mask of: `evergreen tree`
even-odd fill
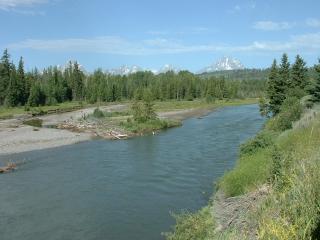
[[[319,63],[315,66],[315,70],[317,74],[314,87],[312,91],[312,98],[313,102],[320,102],[320,60],[319,58]]]
[[[23,59],[21,56],[19,62],[18,66],[17,77],[18,96],[18,100],[20,105],[24,105],[26,103],[27,99],[26,86],[26,82],[24,68],[24,64]]]
[[[284,89],[285,85],[281,80],[279,76],[279,71],[276,60],[274,58],[274,60],[271,67],[267,84],[267,95],[269,99],[269,108],[270,112],[274,115],[278,113],[280,109],[280,107],[285,97]]]
[[[10,73],[9,85],[7,90],[7,94],[5,100],[5,105],[7,105],[9,107],[13,107],[18,105],[19,103],[19,88],[17,80],[17,72],[14,65],[12,64],[11,70]]]
[[[7,49],[5,49],[3,53],[3,55],[1,59],[0,70],[0,105],[4,104],[5,99],[7,94],[7,90],[9,86],[10,77],[11,71],[10,56]]]
[[[32,86],[31,85],[30,94],[28,100],[28,105],[32,107],[35,107],[40,105],[44,105],[45,101],[46,98],[43,92],[39,83],[38,82],[34,82]]]
[[[74,100],[78,100],[79,101],[83,100],[84,86],[84,75],[80,68],[79,64],[76,61],[73,65],[73,96]]]
[[[288,95],[299,98],[303,97],[305,95],[305,91],[306,87],[308,84],[308,69],[306,66],[306,64],[302,58],[298,55],[297,54],[295,62],[292,66],[291,71],[291,79],[290,84],[291,82],[290,88],[288,91]]]
[[[291,87],[292,85],[292,83],[290,77],[290,64],[288,60],[288,56],[285,52],[282,56],[281,61],[279,68],[279,79],[278,83],[282,84],[281,85],[281,88],[283,88],[282,92],[287,93],[288,87]]]
[[[150,90],[148,89],[146,89],[144,93],[143,99],[144,101],[144,117],[146,121],[151,120],[153,120],[157,118],[157,116],[154,109],[154,103],[152,101],[152,94]]]

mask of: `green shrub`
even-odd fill
[[[106,115],[98,108],[96,108],[95,110],[94,108],[93,117],[98,118],[102,118]]]
[[[159,119],[149,120],[145,122],[141,122],[129,120],[128,121],[128,118],[126,122],[122,122],[121,125],[127,130],[134,133],[146,133],[154,131],[161,130],[177,126],[181,125],[181,122],[174,121],[168,120],[163,120]]]
[[[243,194],[260,184],[264,183],[270,179],[271,175],[272,166],[272,162],[269,148],[264,148],[266,149],[261,149],[250,155],[245,155],[241,156],[234,169],[226,173],[220,180],[218,184],[218,188],[221,188],[227,196],[235,196]]]
[[[195,213],[185,213],[178,215],[173,215],[176,219],[176,224],[174,227],[174,232],[170,233],[165,233],[166,239],[169,240],[201,240],[212,239],[214,228],[214,221],[211,212],[212,210],[208,207],[206,207]]]
[[[252,154],[256,152],[257,150],[268,147],[274,143],[274,133],[265,130],[256,135],[257,136],[249,140],[240,146],[240,151],[241,155],[246,154]]]
[[[288,129],[292,128],[292,123],[295,121],[299,120],[303,111],[303,108],[298,99],[294,97],[290,97],[286,99],[281,107],[280,113],[277,115],[272,119],[270,119],[266,127],[269,129],[276,131],[284,131]]]
[[[43,120],[38,118],[35,118],[31,119],[23,121],[23,124],[35,127],[42,127]]]

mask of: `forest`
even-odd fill
[[[0,67],[0,104],[6,107],[25,106],[36,107],[34,106],[52,105],[68,101],[84,101],[89,103],[104,102],[112,102],[135,99],[141,100],[145,91],[151,92],[153,100],[190,100],[201,98],[211,102],[217,99],[232,99],[237,98],[260,97],[265,87],[266,81],[259,79],[246,79],[246,78],[235,80],[227,79],[223,76],[203,78],[188,71],[180,71],[179,73],[169,72],[156,75],[151,72],[147,71],[122,76],[105,73],[102,69],[98,69],[89,74],[84,71],[77,61],[70,62],[64,67],[50,66],[40,71],[36,68],[30,71],[26,71],[24,67],[24,61],[21,56],[17,67],[12,61],[7,49],[5,49],[1,58]]]

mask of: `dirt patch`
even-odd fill
[[[244,195],[233,197],[226,197],[222,191],[218,191],[215,196],[213,203],[213,215],[217,226],[215,230],[216,234],[222,234],[227,231],[235,231],[241,235],[245,235],[249,239],[256,239],[256,235],[257,231],[258,223],[250,217],[253,213],[257,211],[260,205],[266,198],[270,191],[270,187],[267,185],[263,185],[257,190]]]

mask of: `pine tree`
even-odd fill
[[[320,102],[320,60],[319,58],[319,63],[315,66],[315,70],[317,74],[316,81],[315,80],[315,85],[312,92],[312,98],[313,102]]]
[[[279,71],[276,60],[274,60],[270,70],[270,72],[267,84],[267,95],[269,99],[269,108],[270,112],[274,115],[278,113],[280,109],[280,107],[285,97],[284,91],[284,87],[279,76]]]
[[[83,100],[84,86],[84,75],[80,68],[79,64],[76,61],[73,65],[73,94],[74,100],[78,100],[79,101]]]
[[[291,85],[289,86],[291,89],[292,94],[290,94],[299,98],[303,96],[305,92],[304,91],[306,87],[308,84],[308,79],[307,72],[308,74],[308,69],[306,66],[306,64],[302,58],[298,55],[297,54],[295,62],[292,66],[291,73],[291,82],[290,80]]]
[[[26,86],[26,82],[24,68],[24,64],[23,59],[24,58],[20,57],[17,74],[17,78],[18,92],[18,100],[21,105],[23,105],[26,103],[27,99]]]
[[[292,86],[292,83],[290,77],[290,64],[288,60],[288,56],[285,52],[282,56],[281,61],[279,68],[279,82],[277,83],[280,83],[282,88],[285,93],[287,92],[288,88]]]
[[[41,105],[44,105],[46,98],[43,92],[39,83],[38,82],[34,82],[32,86],[31,85],[30,94],[28,100],[28,105],[33,107]]]
[[[10,77],[11,71],[10,56],[7,49],[5,49],[3,53],[3,55],[1,59],[0,70],[0,105],[4,104],[5,99],[7,94],[7,90],[9,86]]]
[[[14,65],[12,64],[11,70],[10,73],[9,85],[7,90],[7,94],[5,100],[5,105],[7,105],[9,107],[13,107],[18,105],[19,103],[19,87],[17,81],[17,72]]]

